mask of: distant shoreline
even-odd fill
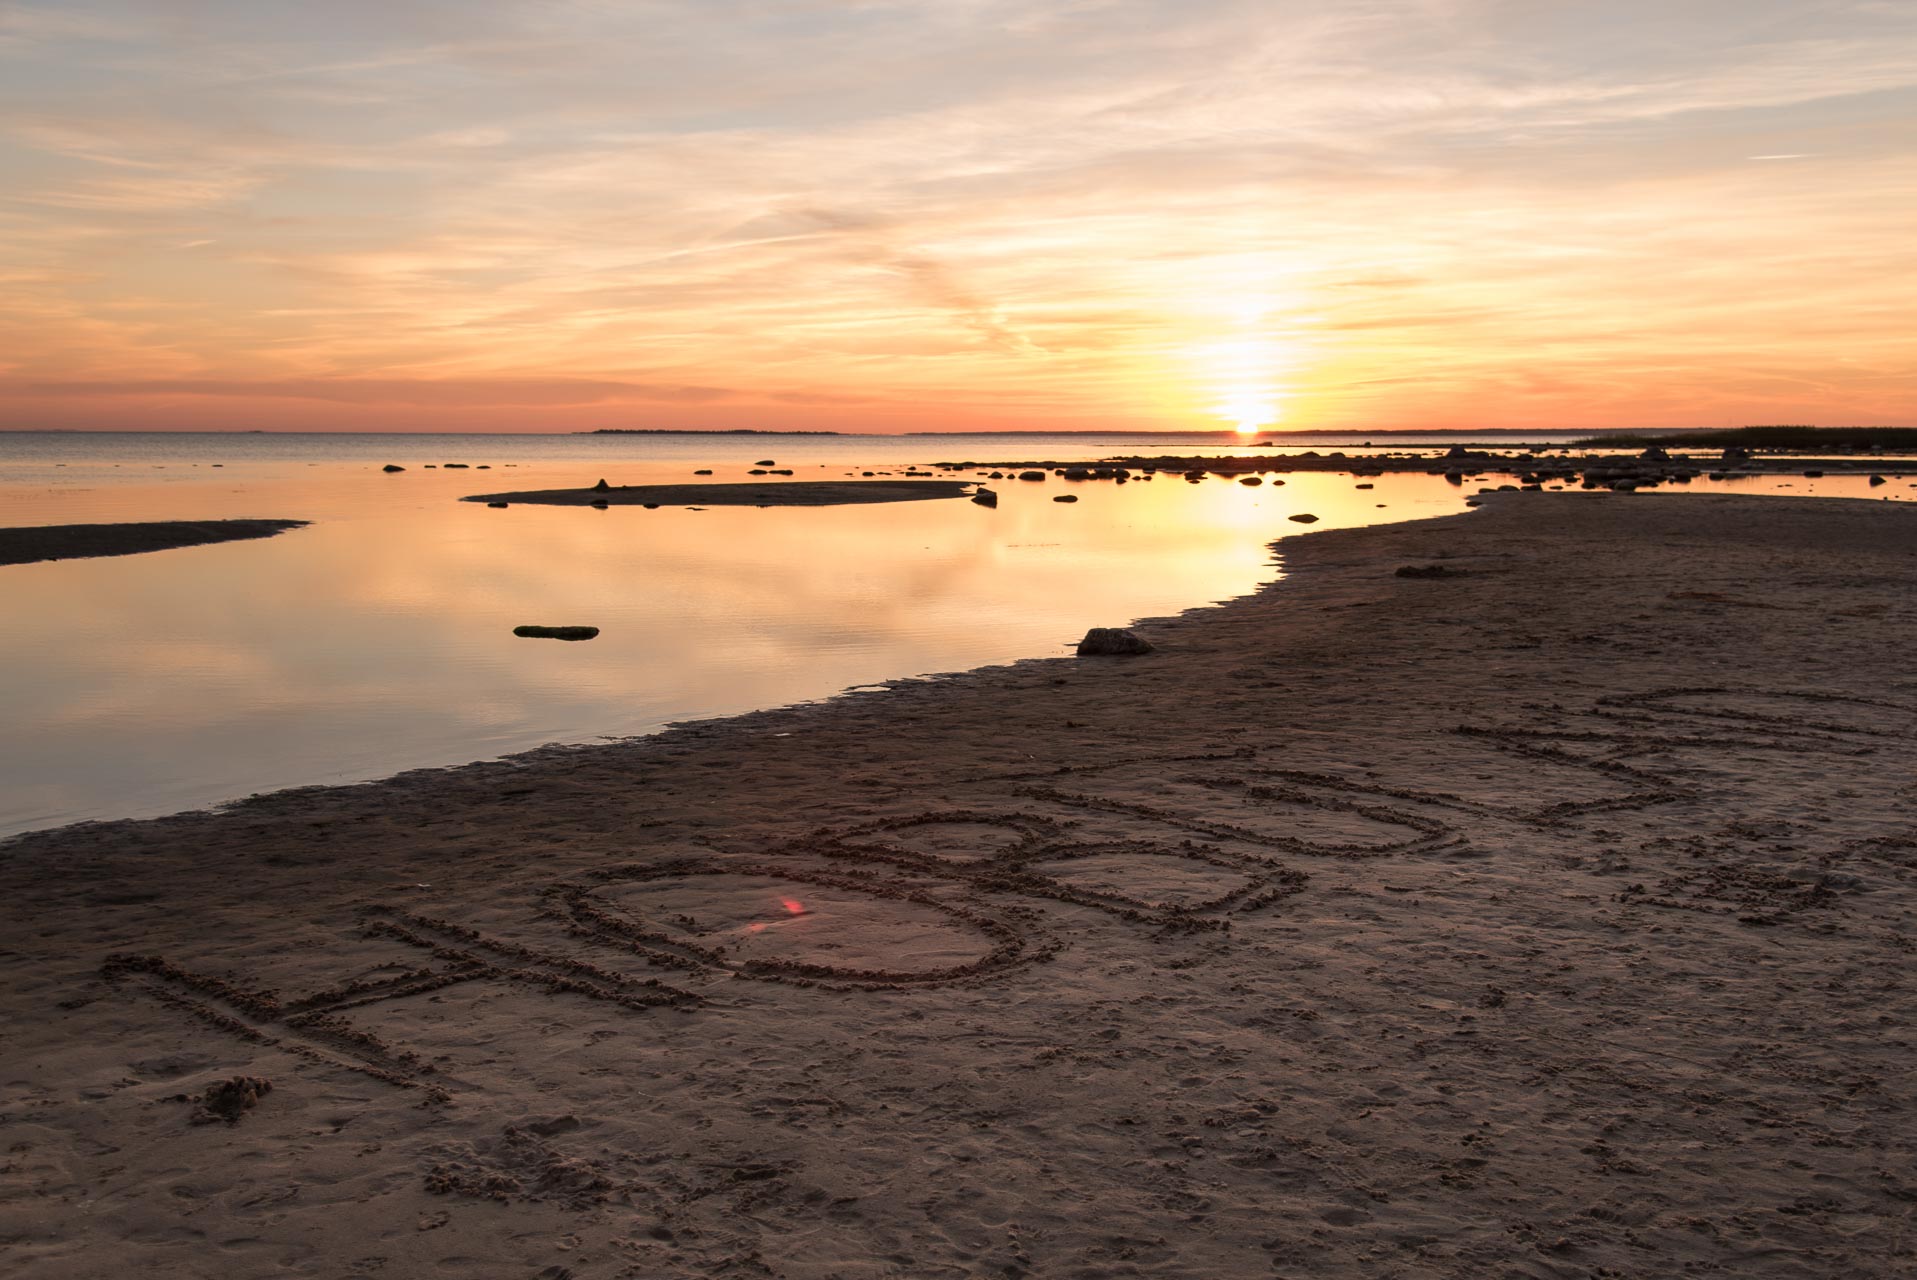
[[[831,506],[942,499],[963,497],[972,486],[971,482],[948,480],[875,480],[867,481],[801,481],[749,483],[671,484],[506,492],[465,496],[461,501],[505,505],[515,504],[578,506],[690,505],[709,506]]]
[[[0,528],[0,565],[25,564],[67,559],[126,555],[232,541],[270,537],[306,525],[308,521],[275,519],[232,519],[224,520],[65,525]]]

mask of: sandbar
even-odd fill
[[[31,563],[63,559],[126,555],[230,541],[269,537],[308,524],[307,520],[225,519],[221,520],[91,524],[0,528],[0,565]]]
[[[1887,1275],[1907,1267],[1917,1131],[1917,915],[1917,684],[1905,642],[1917,620],[1917,515],[1893,503],[1720,495],[1506,493],[1468,515],[1282,538],[1283,579],[1248,598],[1136,624],[1150,655],[1034,660],[599,744],[350,786],[290,790],[207,813],[72,827],[0,843],[0,970],[9,1148],[0,1232],[20,1276],[347,1275],[967,1277]]]
[[[644,505],[756,506],[763,507],[852,505],[965,497],[974,486],[969,482],[945,480],[878,480],[874,481],[813,481],[613,486],[603,490],[594,488],[510,492],[467,496],[462,501],[587,506],[601,501],[609,506]]]

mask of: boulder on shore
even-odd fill
[[[523,638],[549,638],[567,641],[581,641],[595,638],[599,633],[599,628],[592,626],[548,626],[527,624],[514,627],[514,635]]]
[[[1153,653],[1153,646],[1133,631],[1123,628],[1091,628],[1078,644],[1076,652],[1079,656],[1132,655]]]

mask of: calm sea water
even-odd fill
[[[1052,503],[1063,483],[1001,483],[995,511],[960,500],[814,509],[491,508],[457,501],[464,494],[521,488],[684,481],[704,467],[725,481],[768,459],[812,480],[949,460],[1088,459],[1133,452],[1230,452],[1225,446],[1121,437],[432,436],[0,433],[0,525],[281,516],[315,523],[276,538],[131,556],[1,567],[0,834],[88,819],[155,815],[293,785],[373,779],[406,768],[462,764],[540,745],[646,734],[668,723],[816,699],[869,683],[1065,653],[1084,631],[1243,595],[1279,572],[1268,544],[1301,528],[1285,517],[1311,511],[1323,529],[1457,512],[1466,494],[1434,476],[1384,476],[1362,491],[1350,475],[1291,475],[1285,485],[1252,488],[1225,481],[1074,485],[1078,504]],[[525,622],[600,626],[599,639],[577,644],[515,639],[511,628]],[[1865,494],[1861,478],[1743,484],[1746,489]],[[1449,441],[1378,435],[1287,444],[1296,451]]]

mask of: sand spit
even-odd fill
[[[944,480],[882,480],[878,481],[815,481],[614,486],[595,488],[510,492],[467,496],[463,501],[555,505],[603,505],[820,506],[894,502],[966,497],[973,486],[968,482]]]
[[[1286,579],[1246,600],[1138,625],[1153,654],[1035,661],[597,746],[258,799],[221,812],[69,828],[0,844],[6,1137],[0,1234],[9,1276],[996,1277],[1883,1277],[1913,1266],[1917,905],[1917,686],[1905,641],[1917,623],[1917,514],[1887,504],[1706,495],[1506,494],[1467,516],[1285,539]]]
[[[125,555],[221,542],[269,537],[284,531],[305,526],[309,522],[297,520],[229,519],[202,521],[183,521],[0,528],[0,566],[73,558]]]

